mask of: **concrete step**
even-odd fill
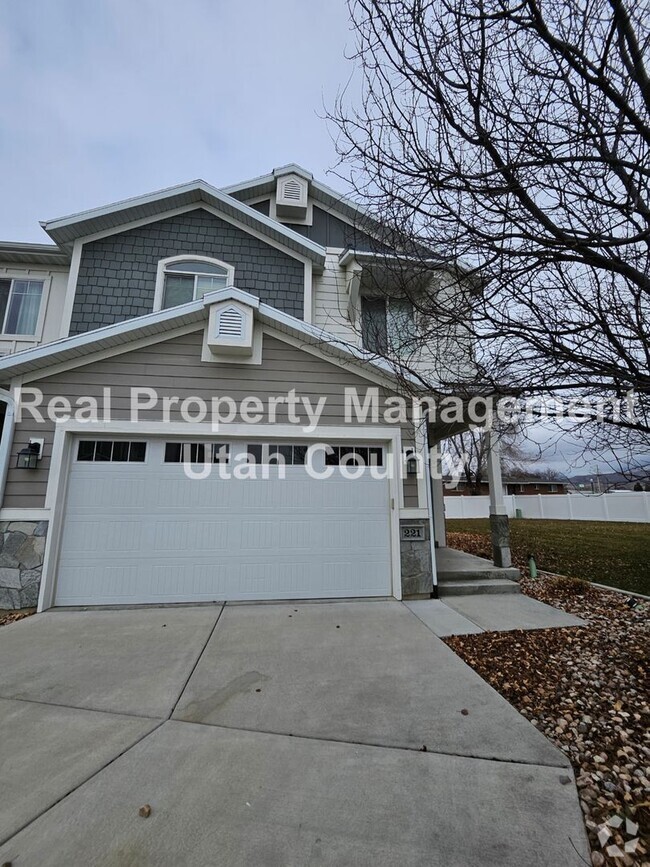
[[[508,579],[512,581],[518,582],[521,576],[520,572],[516,567],[504,568],[499,568],[489,565],[485,569],[473,568],[464,570],[458,569],[438,569],[437,573],[439,582],[448,581],[458,582],[463,581],[488,580]]]
[[[441,597],[480,594],[519,594],[521,591],[518,583],[509,579],[501,578],[494,578],[492,579],[484,579],[470,580],[466,579],[450,581],[439,582],[438,587],[438,595]]]

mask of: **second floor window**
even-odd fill
[[[40,281],[19,279],[0,279],[0,315],[2,319],[2,333],[14,335],[35,335],[37,330],[44,283]]]
[[[233,269],[221,264],[205,261],[187,259],[166,264],[164,270],[164,280],[162,302],[162,308],[168,308],[187,303],[202,297],[205,293],[224,288],[232,282]]]
[[[408,299],[362,296],[361,301],[361,323],[363,348],[379,355],[387,355],[408,356],[415,348],[416,333],[413,306]]]

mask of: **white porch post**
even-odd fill
[[[485,439],[490,502],[490,521],[493,557],[494,565],[501,567],[510,567],[512,563],[509,541],[509,522],[504,499],[498,436],[494,430],[488,430],[484,435]]]
[[[437,547],[446,547],[446,534],[444,506],[444,492],[443,481],[441,477],[441,464],[440,457],[436,457],[436,477],[431,480],[432,486],[433,512],[435,531],[435,539]]]

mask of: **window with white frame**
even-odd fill
[[[247,463],[251,464],[268,465],[278,464],[287,465],[304,465],[306,460],[308,446],[304,444],[261,444],[251,443],[247,445]]]
[[[208,462],[215,463],[229,463],[230,448],[229,444],[219,443],[199,443],[167,442],[165,446],[164,463],[204,463]]]
[[[356,446],[344,445],[342,446],[330,446],[326,452],[325,461],[326,466],[338,466],[345,465],[366,467],[371,466],[383,467],[384,463],[384,451],[383,447],[366,446]]]
[[[413,305],[408,299],[366,296],[361,297],[361,323],[363,348],[380,355],[393,354],[400,356],[409,355],[415,348],[416,329]]]
[[[77,460],[81,462],[107,462],[140,463],[145,462],[146,454],[146,442],[99,440],[80,440],[78,444]]]
[[[233,268],[225,263],[210,259],[195,259],[187,258],[169,260],[162,263],[162,291],[160,308],[165,309],[187,303],[200,298],[206,293],[220,289],[232,284],[234,272]]]
[[[0,315],[2,319],[2,333],[16,335],[36,335],[44,287],[44,281],[18,278],[0,278]]]

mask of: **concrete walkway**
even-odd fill
[[[21,865],[198,865],[438,865],[442,867],[548,865],[580,865],[589,859],[576,789],[564,756],[439,640],[409,606],[380,601],[216,606],[118,611],[52,611],[0,629],[0,861]],[[152,805],[149,819],[137,814],[143,804]]]
[[[586,625],[585,621],[522,594],[504,594],[506,595],[447,596],[442,600],[416,600],[403,603],[438,637],[479,633],[485,631],[508,631],[518,629],[525,630],[580,626]]]

